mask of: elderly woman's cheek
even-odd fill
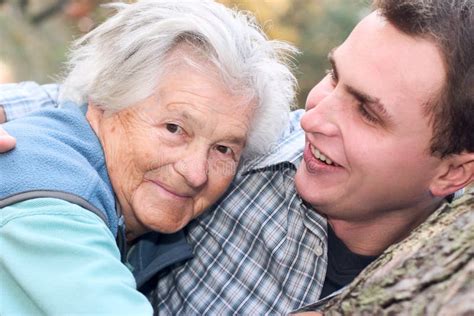
[[[206,186],[203,190],[198,199],[195,200],[194,209],[194,217],[197,217],[214,204],[226,191],[234,178],[237,166],[237,162],[231,159],[210,159],[208,162],[208,181]]]
[[[224,159],[216,159],[210,162],[209,175],[209,185],[213,186],[212,190],[214,194],[212,198],[213,202],[217,200],[227,189],[232,181],[236,173],[238,163],[235,160],[228,158]]]
[[[231,183],[230,182],[236,174],[238,162],[233,159],[229,158],[224,158],[226,159],[217,159],[213,162],[214,172],[215,176],[219,178],[219,181],[227,182]]]

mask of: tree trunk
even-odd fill
[[[474,315],[474,192],[471,191],[451,204],[446,204],[441,207],[424,223],[412,232],[410,236],[403,241],[389,248],[374,262],[361,273],[342,294],[329,302],[323,309],[324,315],[458,315]]]

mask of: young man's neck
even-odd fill
[[[340,219],[328,218],[328,223],[332,228],[338,238],[353,252],[360,255],[373,256],[379,255],[391,245],[402,240],[407,237],[412,230],[418,226],[432,214],[443,201],[438,201],[424,207],[419,206],[415,209],[391,212],[382,217],[370,220],[350,221]]]

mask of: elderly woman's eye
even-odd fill
[[[232,149],[226,146],[221,145],[217,145],[219,146],[216,146],[216,150],[223,154],[227,155],[228,154],[232,154]]]
[[[171,123],[167,123],[166,125],[166,129],[171,133],[176,134],[180,134],[182,132],[182,128],[179,126],[175,124]]]

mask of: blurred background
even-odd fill
[[[107,17],[110,11],[99,6],[110,1],[92,0],[0,0],[0,83],[30,80],[45,83],[56,81],[67,53],[67,48],[71,41],[92,29]],[[344,39],[359,19],[370,11],[370,0],[218,0],[226,5],[253,12],[269,37],[287,41],[296,45],[303,52],[296,60],[297,69],[296,74],[299,84],[298,104],[304,106],[305,97],[312,86],[322,78],[327,67],[327,53]]]

